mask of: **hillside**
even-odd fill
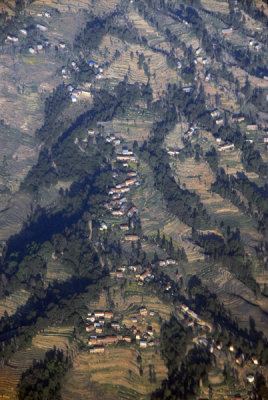
[[[268,354],[268,9],[266,0],[87,0],[79,1],[4,0],[0,6],[0,248],[0,399],[58,399],[68,400],[105,399],[267,399]]]

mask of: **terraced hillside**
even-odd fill
[[[157,0],[7,1],[0,3],[0,287],[0,399],[19,400],[19,393],[27,393],[29,398],[76,400],[97,399],[191,399],[267,398],[268,332],[268,68],[268,9],[265,0]],[[48,360],[52,353],[58,357],[59,371],[54,371]]]

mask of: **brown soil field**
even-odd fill
[[[0,400],[18,400],[16,388],[20,380],[21,374],[32,365],[34,360],[38,361],[44,358],[45,352],[51,349],[55,346],[59,349],[61,349],[73,357],[77,352],[77,348],[75,343],[70,344],[68,338],[72,333],[74,327],[58,327],[60,328],[49,327],[33,338],[32,345],[23,350],[21,350],[11,357],[7,365],[6,365],[0,369]]]
[[[248,327],[250,315],[254,318],[256,325],[256,329],[264,332],[265,335],[268,336],[268,301],[266,297],[261,296],[257,299],[251,290],[240,281],[233,277],[231,273],[220,267],[211,265],[211,266],[201,271],[200,276],[203,282],[208,286],[209,290],[216,293],[220,300],[225,306],[231,310],[233,316],[237,317],[242,326]]]
[[[213,12],[217,12],[227,14],[229,13],[229,10],[228,1],[207,0],[206,0],[201,0],[201,2],[204,8],[208,10]]]
[[[30,293],[23,289],[22,289],[13,293],[4,299],[1,299],[0,304],[0,318],[3,316],[5,311],[7,312],[9,316],[10,316],[16,312],[17,308],[24,305],[27,301],[30,295]]]
[[[95,399],[94,394],[94,386],[91,385],[92,382],[99,384],[96,389],[102,390],[102,398],[107,399],[146,399],[149,394],[160,385],[162,380],[166,377],[166,368],[158,353],[151,349],[147,349],[141,352],[144,373],[142,377],[139,374],[137,359],[139,352],[134,345],[106,347],[105,354],[101,355],[88,354],[87,352],[80,353],[75,360],[73,369],[68,372],[65,378],[62,390],[62,394],[63,400],[82,400]],[[149,379],[149,364],[155,365],[156,383],[151,383]]]

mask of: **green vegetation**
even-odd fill
[[[43,361],[36,363],[23,373],[18,388],[18,396],[19,400],[33,400],[37,399],[48,400],[52,399],[58,400],[62,399],[60,391],[61,389],[61,381],[67,371],[72,366],[70,359],[58,350],[52,350],[47,352]]]

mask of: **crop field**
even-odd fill
[[[163,50],[170,51],[170,46],[165,39],[165,37],[159,33],[156,29],[143,19],[136,11],[132,9],[129,14],[129,20],[134,23],[134,25],[137,29],[139,32],[141,37],[143,36],[147,38],[149,45],[152,46],[163,49]]]
[[[25,193],[20,193],[15,195],[14,195],[12,199],[8,202],[9,207],[4,210],[0,213],[0,241],[5,241],[10,235],[18,232],[21,228],[23,223],[26,219],[29,214],[31,209],[30,206],[30,200],[31,200],[29,195]]]
[[[73,327],[49,327],[37,335],[33,338],[32,345],[23,350],[18,351],[15,355],[12,356],[7,365],[1,368],[0,381],[0,399],[17,400],[17,394],[16,387],[20,380],[21,374],[32,365],[33,361],[37,361],[43,359],[46,352],[47,351],[55,346],[59,349],[61,349],[66,352],[72,357],[76,354],[77,350],[75,343],[70,344],[69,338],[71,338]]]
[[[199,275],[203,282],[208,286],[209,290],[216,293],[220,300],[227,308],[231,310],[233,316],[237,317],[240,323],[244,326],[248,326],[249,318],[250,316],[254,317],[257,329],[263,331],[267,336],[268,318],[267,316],[268,304],[267,298],[263,296],[258,300],[254,295],[252,291],[245,286],[242,282],[238,280],[228,271],[215,265],[207,267],[200,271]]]
[[[13,293],[4,299],[1,299],[0,304],[0,318],[5,314],[3,313],[7,312],[9,316],[10,316],[15,313],[18,308],[24,305],[27,301],[30,295],[30,293],[23,289],[21,289]]]
[[[170,235],[179,246],[184,247],[189,261],[193,261],[197,259],[203,259],[203,254],[199,251],[198,246],[193,246],[191,242],[187,238],[188,232],[190,235],[191,229],[183,223],[177,218],[168,213],[165,207],[165,203],[160,192],[155,189],[154,187],[150,169],[147,165],[142,164],[139,169],[139,173],[142,177],[142,184],[135,192],[132,198],[139,211],[142,222],[143,230],[146,235],[153,235],[158,229]]]
[[[227,199],[224,199],[216,193],[211,192],[210,188],[215,179],[213,174],[206,162],[197,162],[192,158],[188,158],[182,164],[178,159],[177,164],[177,169],[179,176],[180,182],[185,184],[186,188],[197,193],[210,214],[214,216],[218,221],[223,220],[226,226],[228,225],[235,228],[239,227],[242,236],[247,246],[247,249],[251,254],[252,248],[261,237],[256,228],[256,223],[249,217],[245,215]],[[193,173],[193,171],[198,171],[198,174]]]
[[[220,0],[221,1],[215,0],[201,0],[201,2],[204,8],[210,11],[217,13],[221,13],[225,14],[229,13],[229,10],[228,1],[224,1]]]
[[[144,400],[149,398],[151,392],[155,389],[160,386],[161,382],[166,376],[167,371],[163,361],[155,350],[147,349],[141,352],[133,345],[119,345],[111,347],[106,347],[104,355],[96,355],[83,352],[75,359],[74,366],[67,374],[63,385],[62,394],[63,400],[77,400],[96,399],[95,390],[101,393],[103,399],[118,399],[131,400],[137,399]],[[153,365],[155,372],[156,382],[151,382],[149,374],[149,365]],[[143,377],[139,373],[139,366],[137,362],[137,356],[141,354],[142,359]],[[92,383],[98,384],[96,387]]]

